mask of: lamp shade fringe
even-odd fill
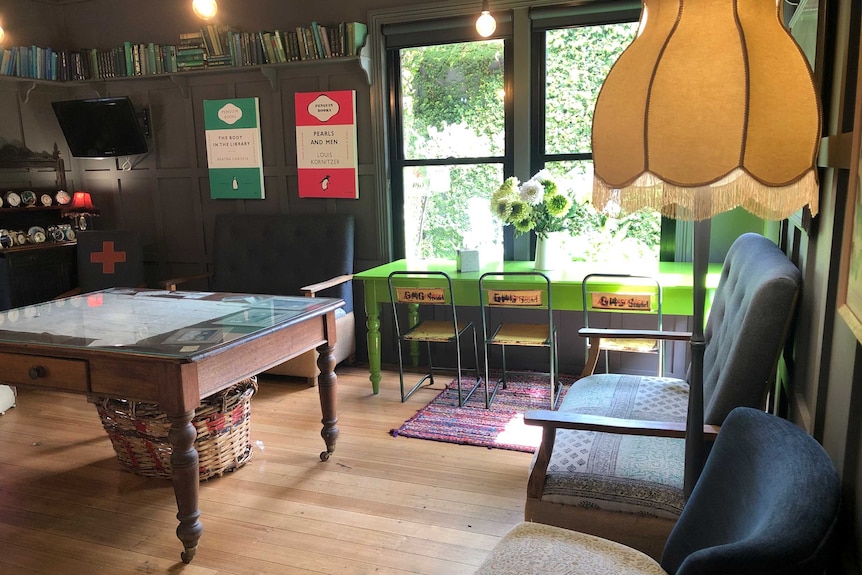
[[[671,184],[649,173],[642,174],[636,181],[622,189],[609,185],[596,174],[593,181],[593,203],[598,206],[604,206],[606,212],[630,213],[642,209],[651,209],[676,220],[703,220],[732,209],[742,207],[752,214],[767,220],[779,220],[787,218],[807,204],[813,217],[819,211],[819,189],[816,170],[812,168],[798,180],[785,186],[771,186],[760,182],[741,170],[735,170],[731,175],[716,182],[695,187]]]

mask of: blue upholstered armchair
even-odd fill
[[[683,508],[684,432],[688,409],[688,381],[673,378],[599,373],[575,381],[556,412],[527,412],[525,422],[543,427],[543,439],[532,466],[527,491],[524,519],[576,530],[613,540],[658,558],[667,536]],[[732,409],[739,406],[764,408],[767,393],[794,314],[802,274],[771,241],[757,234],[743,234],[729,249],[705,330],[704,387],[704,421],[708,432],[715,433]]]
[[[210,288],[215,291],[335,297],[345,300],[345,306],[337,312],[336,321],[337,340],[334,351],[336,364],[354,356],[355,350],[355,328],[352,285],[355,225],[353,216],[324,214],[220,214],[216,220],[212,253],[213,261]],[[312,350],[271,369],[271,373],[307,378],[313,386],[319,373],[316,350]],[[179,278],[162,282],[169,289],[192,278]]]
[[[754,409],[741,407],[730,412],[709,456],[702,474],[667,541],[659,563],[638,551],[612,541],[583,533],[537,523],[520,523],[497,544],[475,575],[594,575],[598,574],[663,575],[725,574],[730,575],[821,575],[835,551],[841,496],[839,477],[828,455],[818,443],[803,430],[790,422]]]

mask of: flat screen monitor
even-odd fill
[[[60,101],[52,102],[52,106],[71,152],[72,156],[86,158],[106,158],[142,154],[148,151],[146,139],[133,106],[128,97],[111,97],[106,98]]]

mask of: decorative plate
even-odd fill
[[[5,196],[6,202],[10,207],[18,207],[21,203],[21,197],[15,192],[7,192]]]
[[[51,206],[54,200],[50,194],[45,193],[40,196],[40,201],[43,206]]]
[[[46,234],[45,229],[39,226],[34,226],[28,229],[28,237],[32,243],[41,243],[45,242],[47,238]]]
[[[70,195],[64,190],[60,190],[56,193],[55,198],[59,205],[65,205],[69,203],[71,199]]]
[[[21,192],[20,196],[21,200],[21,204],[26,207],[30,207],[35,205],[37,200],[36,194],[32,191],[29,190]]]
[[[16,245],[25,245],[27,242],[27,236],[24,232],[20,231],[13,232]]]

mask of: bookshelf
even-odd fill
[[[275,70],[283,66],[299,66],[330,61],[355,61],[364,72],[369,86],[372,81],[371,65],[367,45],[367,26],[358,22],[345,22],[326,27],[313,22],[310,26],[288,31],[241,32],[230,26],[205,25],[198,31],[181,34],[178,44],[165,45],[128,42],[110,49],[89,49],[61,51],[35,46],[0,47],[0,78],[17,82],[21,101],[27,102],[31,91],[41,83],[62,83],[96,85],[111,80],[168,76],[182,89],[186,75],[241,69],[258,69],[274,86]]]

